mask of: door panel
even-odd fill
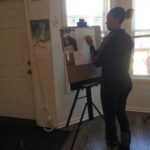
[[[6,116],[22,118],[30,119],[34,119],[35,117],[32,88],[31,76],[27,72],[28,69],[31,69],[29,65],[27,63],[29,60],[29,51],[28,47],[26,31],[25,22],[24,5],[23,0],[10,0],[12,1],[6,0],[2,1],[0,1],[0,19],[1,17],[0,26],[0,116]]]

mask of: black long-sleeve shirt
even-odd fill
[[[96,52],[94,47],[92,46],[90,46],[91,52],[91,56],[93,59],[94,64],[97,66],[102,66],[102,83],[105,85],[112,85],[112,86],[118,82],[127,78],[129,78],[128,70],[129,70],[131,55],[133,46],[133,42],[130,36],[122,29],[115,31],[110,33],[111,37],[110,35],[103,47],[99,49],[101,52]],[[96,55],[96,57],[92,57],[95,55]]]

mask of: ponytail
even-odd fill
[[[131,8],[129,8],[126,12],[126,19],[131,19],[133,15],[133,11],[135,11]]]

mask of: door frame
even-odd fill
[[[36,60],[34,58],[34,54],[32,50],[32,40],[30,30],[30,23],[29,8],[28,0],[23,0],[24,4],[25,20],[26,24],[27,38],[28,46],[29,54],[29,58],[31,62],[31,68],[32,72],[31,77],[32,84],[33,94],[33,101],[35,113],[35,117],[37,125],[43,126],[43,120],[41,115],[41,111],[39,97],[41,97],[41,95],[37,94],[36,89],[37,91],[37,87],[39,87],[39,85],[37,81],[38,78],[36,74]]]
[[[35,53],[33,49],[32,37],[31,33],[30,24],[31,10],[30,6],[31,0],[23,0],[24,2],[25,17],[27,34],[29,50],[29,57],[31,61],[32,76],[33,94],[33,99],[35,110],[35,117],[37,125],[42,126],[54,127],[56,124],[56,118],[57,120],[56,111],[56,99],[54,78],[53,69],[52,55],[51,52],[48,52],[50,58],[47,59],[51,62],[49,62],[46,64],[48,68],[45,68],[48,70],[50,66],[51,68],[50,70],[46,72],[49,77],[47,83],[49,85],[43,85],[42,82],[45,82],[44,78],[41,77],[40,71],[41,67],[35,55]],[[49,0],[44,0],[43,3],[47,3],[49,6]],[[49,79],[51,84],[50,86],[49,84]],[[35,2],[33,1],[35,4],[36,2],[35,0]],[[47,14],[48,16],[50,15],[48,14]],[[46,93],[43,92],[47,91],[46,92]]]

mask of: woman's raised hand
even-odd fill
[[[90,46],[93,45],[93,41],[91,37],[88,35],[86,37],[85,35],[85,39],[86,43]]]

